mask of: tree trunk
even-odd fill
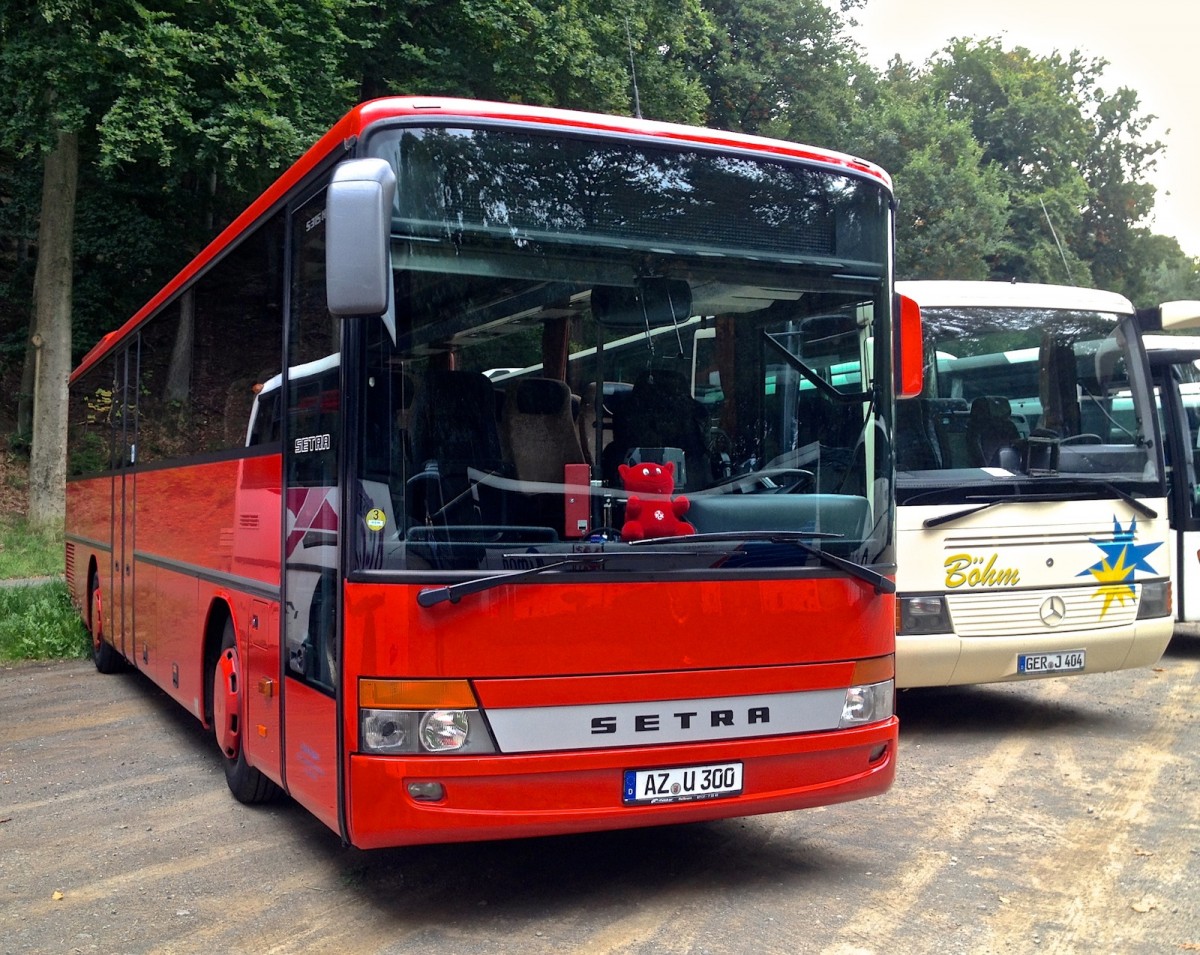
[[[35,530],[61,527],[64,521],[68,390],[68,378],[71,368],[73,268],[73,236],[78,168],[78,134],[73,132],[59,132],[55,147],[46,155],[34,287],[36,318],[34,405],[29,484],[29,523]]]
[[[22,375],[17,401],[16,434],[27,439],[32,432],[34,375],[36,358],[33,342],[37,332],[36,322],[37,318],[36,302],[34,302],[31,309]]]
[[[177,402],[182,406],[188,403],[190,392],[190,380],[194,339],[194,320],[195,302],[194,289],[189,289],[180,297],[179,312],[180,318],[170,359],[164,395],[165,400]]]

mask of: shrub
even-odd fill
[[[39,660],[86,657],[90,651],[88,635],[77,610],[72,604],[65,582],[57,581],[46,584],[23,586],[0,587],[0,660]]]

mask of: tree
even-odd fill
[[[288,163],[345,105],[354,84],[341,74],[349,40],[339,27],[340,16],[359,7],[354,0],[319,0],[310,4],[285,0],[236,0],[221,4],[162,3],[154,7],[126,1],[97,5],[77,0],[12,0],[0,8],[0,148],[20,161],[44,161],[46,182],[40,216],[33,328],[41,339],[31,456],[29,520],[38,527],[62,520],[64,498],[66,403],[66,371],[71,363],[72,249],[80,162],[113,178],[137,168],[151,171],[143,188],[172,196],[188,179],[206,184],[211,219],[216,218],[219,185],[263,185],[266,171]]]
[[[694,67],[703,82],[709,101],[707,122],[715,127],[835,146],[843,137],[846,121],[858,110],[853,80],[866,71],[851,41],[842,34],[847,21],[819,0],[707,0],[705,6],[715,24],[711,48],[701,50]]]
[[[1154,206],[1155,188],[1145,179],[1164,145],[1145,137],[1153,116],[1140,116],[1138,96],[1130,89],[1120,88],[1110,97],[1098,88],[1099,70],[1081,77],[1085,102],[1090,105],[1088,118],[1094,131],[1080,165],[1091,192],[1083,211],[1082,253],[1091,261],[1092,273],[1099,287],[1120,291],[1136,302],[1148,292],[1144,279],[1158,246],[1147,243],[1151,232],[1143,225]]]
[[[1005,238],[989,262],[994,277],[1100,286],[1138,297],[1151,246],[1140,248],[1150,234],[1142,224],[1152,207],[1154,191],[1145,179],[1163,145],[1145,138],[1153,117],[1140,115],[1137,96],[1126,87],[1107,95],[1100,85],[1107,62],[1075,52],[1038,57],[1022,46],[1006,51],[998,40],[957,40],[953,42],[928,65],[929,82],[952,115],[966,119],[984,150],[984,162],[998,168],[1010,201]]]
[[[364,59],[363,91],[366,96],[427,94],[455,95],[630,114],[638,107],[648,117],[686,122],[699,120],[706,101],[699,78],[688,70],[692,58],[707,42],[709,26],[698,0],[618,0],[601,6],[573,0],[459,0],[436,3],[421,0],[382,12],[376,24],[381,37]]]
[[[1143,257],[1149,264],[1140,278],[1140,286],[1144,291],[1139,297],[1133,300],[1137,305],[1148,306],[1174,300],[1200,300],[1200,258],[1189,257],[1184,253],[1175,239],[1160,235],[1149,235],[1139,240],[1139,249],[1144,252]]]
[[[995,255],[1003,237],[1009,200],[997,168],[984,162],[984,149],[975,139],[969,122],[948,112],[911,65],[897,59],[890,64],[883,80],[866,91],[866,102],[850,123],[850,150],[883,166],[892,175],[897,202],[896,225],[897,275],[901,278],[934,279],[986,279],[989,271],[987,261]]]
[[[959,40],[934,57],[929,66],[930,86],[952,116],[967,120],[984,151],[983,162],[996,167],[1011,201],[1005,236],[989,262],[992,275],[999,278],[1093,285],[1091,272],[1076,252],[1082,231],[1082,210],[1088,196],[1088,186],[1079,167],[1090,131],[1081,109],[1077,81],[1084,64],[1079,55],[1038,57],[1025,48],[1004,49],[999,40]]]
[[[67,2],[49,15],[32,3],[11,3],[0,12],[0,84],[5,90],[7,121],[0,128],[0,143],[20,161],[35,153],[44,157],[40,223],[27,363],[33,364],[32,386],[33,398],[29,520],[35,528],[52,528],[63,520],[64,503],[67,380],[71,364],[71,327],[74,208],[78,171],[78,124],[74,101],[63,90],[84,88],[86,81],[75,58],[89,39],[89,19]],[[72,29],[66,17],[81,13],[77,28]]]

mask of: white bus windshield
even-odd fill
[[[1131,493],[1156,488],[1159,479],[1149,392],[1131,318],[1096,312],[1052,308],[972,307],[927,307],[922,310],[927,385],[923,397],[897,403],[896,450],[901,502],[920,500],[929,491],[953,486],[977,495],[980,486],[1022,480],[1102,482]]]

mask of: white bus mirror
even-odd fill
[[[1138,315],[1144,331],[1170,331],[1196,329],[1200,327],[1200,300],[1177,300],[1163,303],[1155,308],[1138,310]]]
[[[391,285],[390,244],[391,216],[396,187],[395,174],[390,164],[381,159],[365,158],[342,162],[335,170],[327,192],[326,215],[326,273],[328,309],[335,316],[379,315],[388,308]]]

